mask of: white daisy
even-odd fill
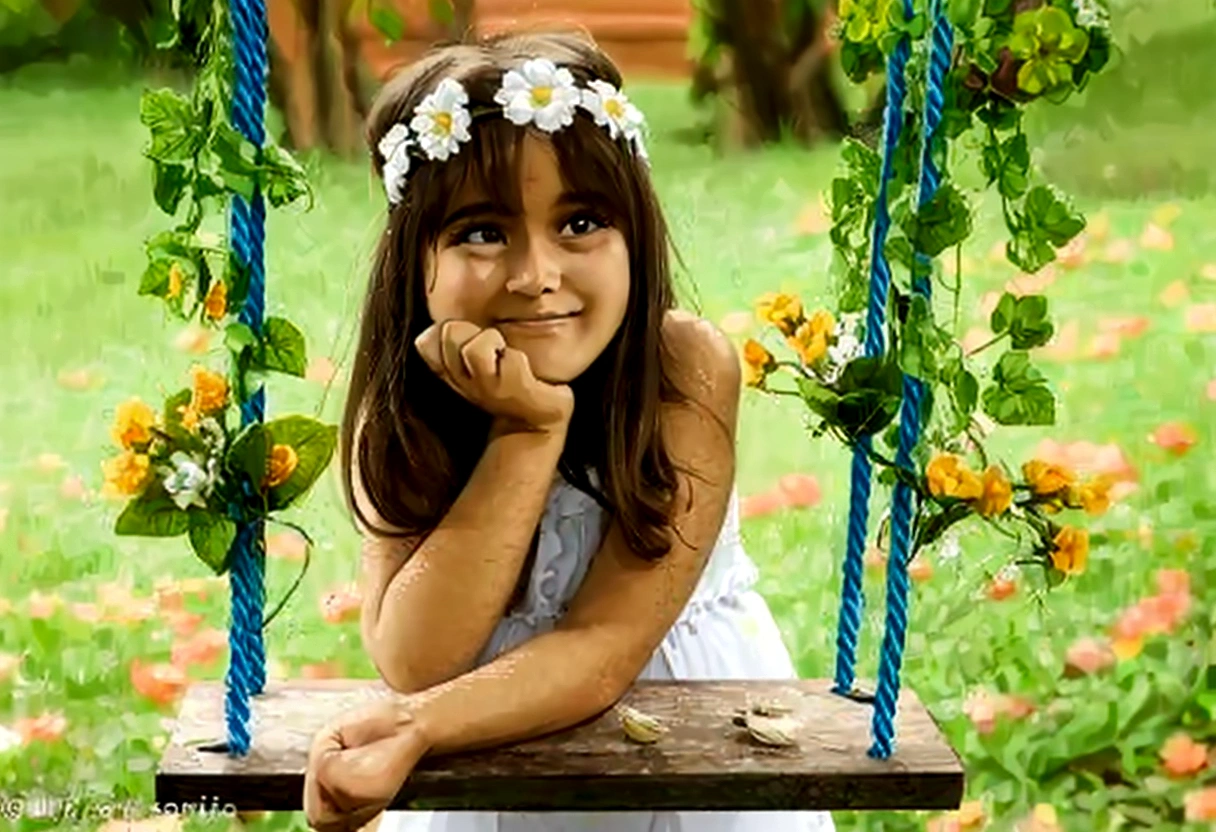
[[[410,143],[409,132],[406,126],[400,122],[392,126],[387,133],[383,136],[378,144],[378,149],[384,161],[389,161],[400,149],[407,148]]]
[[[602,80],[592,80],[581,93],[581,106],[592,114],[597,125],[607,126],[610,137],[614,140],[623,134],[628,140],[636,142],[640,147],[641,128],[644,122],[644,117],[637,107],[630,103],[627,97],[612,85]]]
[[[405,125],[397,123],[388,131],[378,144],[378,148],[385,161],[382,172],[387,197],[392,205],[401,202],[404,183],[410,167],[409,149],[413,142]]]
[[[468,94],[460,83],[450,78],[444,78],[432,94],[425,97],[416,109],[409,128],[417,135],[422,149],[430,159],[444,161],[459,152],[459,143],[469,141],[471,137],[469,131],[471,117],[465,105],[469,102]]]
[[[575,111],[581,99],[572,75],[567,68],[560,68],[547,59],[539,58],[526,61],[520,71],[510,70],[505,74],[502,87],[495,94],[495,102],[503,106],[505,117],[513,123],[522,126],[534,122],[539,129],[549,132],[572,124]]]

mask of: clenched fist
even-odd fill
[[[517,429],[542,430],[565,429],[575,408],[573,391],[568,385],[547,383],[533,376],[526,353],[508,346],[500,331],[493,328],[483,329],[468,321],[449,320],[429,326],[415,341],[418,351],[429,367],[460,395],[499,421]]]

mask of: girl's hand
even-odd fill
[[[468,321],[450,320],[429,326],[415,341],[417,349],[430,368],[464,398],[501,421],[517,423],[526,429],[543,430],[565,429],[575,408],[573,392],[569,385],[547,383],[534,378],[526,353],[507,346],[501,332],[493,328],[483,329]]]
[[[355,832],[385,810],[401,789],[418,762],[428,749],[425,737],[400,704],[389,702],[375,702],[342,715],[318,732],[310,750],[305,779],[303,802],[309,827],[320,832]]]

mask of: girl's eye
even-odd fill
[[[498,227],[491,225],[477,225],[469,227],[458,233],[455,242],[459,244],[467,243],[477,245],[495,244],[504,242],[504,236]]]
[[[562,230],[564,237],[568,228],[572,236],[582,236],[602,228],[606,228],[609,223],[597,214],[586,212],[580,212],[569,219]]]

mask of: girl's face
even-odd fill
[[[428,307],[432,320],[460,319],[500,331],[508,345],[527,354],[533,374],[540,380],[566,384],[582,374],[605,349],[623,322],[630,289],[629,255],[623,232],[611,226],[589,195],[570,192],[563,182],[557,156],[548,141],[528,131],[523,141],[520,170],[521,214],[491,202],[471,181],[454,200],[426,263]]]

